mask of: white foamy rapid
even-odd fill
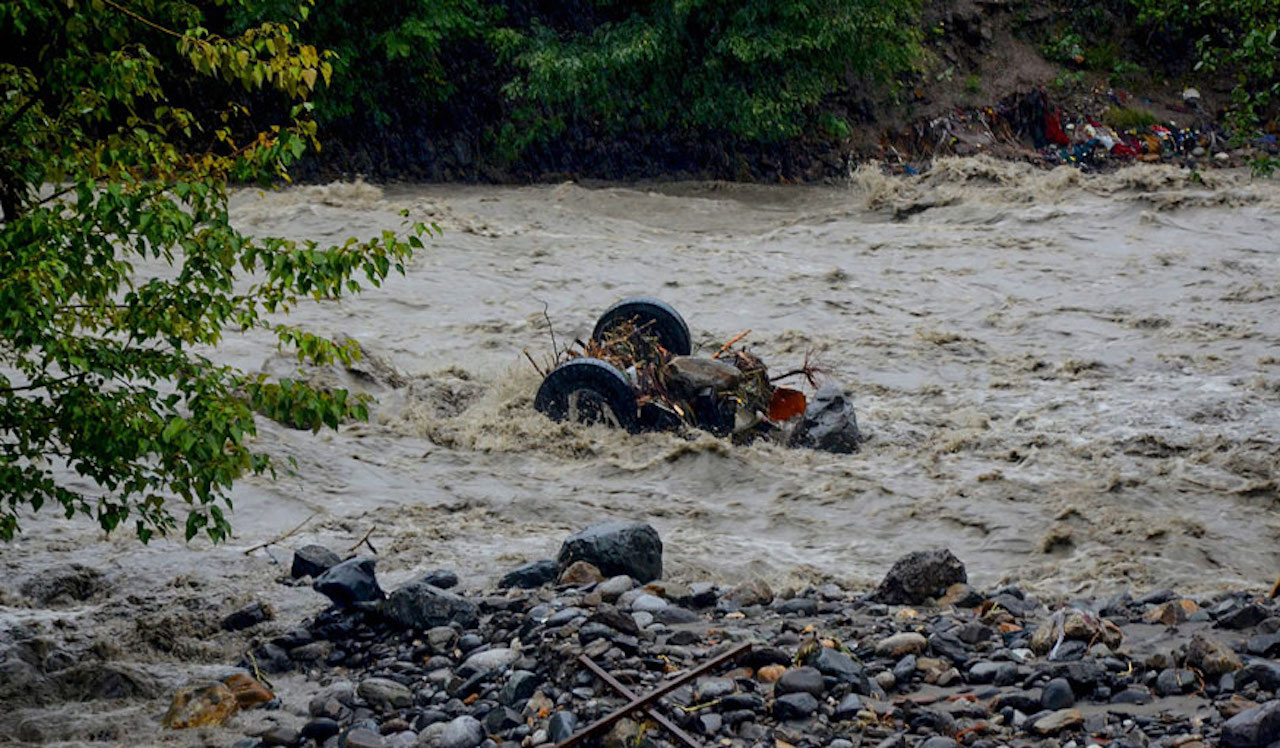
[[[316,517],[273,552],[287,566],[288,547],[318,541],[344,551],[370,530],[385,587],[437,566],[455,569],[474,588],[523,561],[552,556],[567,533],[608,517],[646,519],[662,532],[668,577],[733,581],[757,574],[780,586],[829,579],[852,585],[873,584],[899,554],[919,548],[950,547],[980,587],[1008,578],[1043,593],[1069,594],[1173,586],[1182,591],[1267,586],[1280,569],[1280,185],[1235,172],[1206,173],[1201,181],[1170,167],[1138,167],[1098,177],[969,158],[942,162],[925,175],[899,180],[862,168],[847,187],[801,188],[710,184],[506,187],[333,185],[235,196],[233,216],[249,232],[336,241],[401,226],[401,209],[444,230],[398,279],[358,297],[300,308],[291,319],[317,332],[353,336],[375,356],[364,375],[324,373],[381,397],[373,422],[318,436],[264,423],[260,445],[299,464],[297,473],[236,488],[235,540],[217,550],[165,540],[143,549],[125,535],[101,540],[88,521],[66,522],[49,512],[26,520],[24,537],[4,550],[0,642],[54,617],[73,618],[88,639],[109,636],[167,678],[189,673],[187,662],[234,658],[241,641],[216,631],[216,618],[255,595],[275,600],[283,622],[323,607],[315,593],[272,583],[288,568],[240,551]],[[851,392],[867,442],[859,455],[840,456],[762,445],[735,447],[708,435],[626,434],[547,422],[530,407],[539,380],[522,351],[544,359],[551,346],[543,306],[560,341],[588,335],[598,313],[620,296],[659,295],[683,312],[704,352],[750,327],[746,343],[776,369],[792,368],[808,355]],[[16,591],[22,579],[69,560],[101,568],[114,585],[98,600],[53,612],[33,610]],[[216,356],[248,368],[291,374],[294,364],[264,338],[231,339]],[[197,651],[156,648],[122,599],[131,591],[155,609],[146,620],[166,622],[175,641],[201,644]],[[136,706],[138,725],[158,716]]]

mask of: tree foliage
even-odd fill
[[[599,5],[614,12],[615,20],[605,20],[588,31],[567,36],[535,21],[528,34],[509,29],[495,36],[504,57],[513,61],[518,73],[504,89],[513,101],[526,103],[554,123],[571,117],[594,120],[613,132],[626,128],[687,132],[723,132],[748,141],[773,142],[796,137],[812,129],[817,104],[861,77],[883,80],[910,67],[917,55],[916,2],[912,0],[654,0],[644,2],[603,0]]]
[[[1267,113],[1273,112],[1280,98],[1280,0],[1203,0],[1187,3],[1174,3],[1157,0],[1129,0],[1138,11],[1138,21],[1150,28],[1159,28],[1171,37],[1193,40],[1199,57],[1195,67],[1206,72],[1221,71],[1234,76],[1233,102],[1236,106],[1236,123],[1243,131],[1251,131]]]
[[[379,283],[408,258],[430,228],[414,223],[406,240],[392,232],[335,246],[243,234],[227,215],[229,182],[275,183],[315,141],[308,99],[332,74],[330,55],[298,40],[299,22],[310,12],[310,0],[233,32],[212,30],[251,2],[234,0],[209,6],[183,0],[11,0],[0,5],[0,210],[0,538],[13,538],[24,506],[93,515],[106,531],[131,521],[142,540],[179,527],[173,501],[185,502],[184,536],[226,537],[228,490],[238,477],[272,471],[272,460],[254,445],[256,410],[316,429],[366,415],[366,403],[341,391],[319,391],[299,381],[273,380],[214,363],[203,354],[229,333],[266,329],[311,362],[349,361],[360,354],[354,343],[338,343],[277,320],[301,299],[332,299]],[[293,99],[290,117],[263,129],[245,127],[247,111],[230,88]],[[205,100],[198,110],[177,104],[194,96],[224,93],[226,106]]]
[[[378,126],[390,126],[393,112],[404,104],[434,107],[449,99],[468,82],[448,67],[451,58],[474,55],[476,50],[461,50],[461,43],[482,39],[502,10],[481,0],[328,0],[316,8],[300,31],[302,38],[331,52],[335,75],[332,85],[315,93],[316,114],[321,124],[345,118],[365,118]],[[234,25],[247,28],[288,11],[288,0],[264,0],[237,9],[229,16]]]
[[[496,161],[518,159],[532,143],[546,143],[567,129],[604,136],[651,134],[695,138],[705,135],[746,143],[766,143],[845,130],[821,106],[833,95],[908,70],[918,57],[917,0],[406,0],[333,0],[320,5],[302,31],[308,42],[337,51],[335,86],[316,95],[317,119],[348,134],[376,130],[390,137],[420,137],[424,124],[447,137],[465,129]]]

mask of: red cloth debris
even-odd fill
[[[1059,114],[1056,110],[1051,112],[1046,112],[1046,127],[1045,134],[1047,139],[1051,142],[1055,144],[1064,146],[1070,144],[1071,140],[1065,133],[1061,127]]]

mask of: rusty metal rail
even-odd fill
[[[619,720],[642,708],[661,725],[692,748],[701,748],[697,742],[651,706],[659,699],[689,682],[723,664],[732,661],[751,650],[752,643],[744,643],[663,684],[645,696],[638,697],[583,654],[579,659],[595,674],[630,701],[613,712],[597,720],[558,744],[556,748],[568,748],[603,731]]]
[[[637,700],[637,695],[602,668],[589,657],[583,653],[578,659],[598,677],[621,695],[631,701]],[[702,748],[699,743],[666,717],[653,706],[649,706],[644,709],[650,718],[691,748]]]

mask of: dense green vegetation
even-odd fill
[[[334,52],[335,85],[316,93],[316,113],[332,164],[377,175],[473,177],[496,165],[496,174],[537,174],[585,164],[558,156],[579,152],[607,155],[625,147],[632,158],[653,157],[659,170],[679,164],[670,154],[711,143],[716,151],[761,154],[772,148],[832,142],[848,134],[876,106],[891,106],[923,76],[930,59],[921,32],[924,15],[947,15],[948,2],[912,0],[578,0],[335,0],[319,4],[300,32],[307,42]],[[1238,83],[1232,123],[1243,132],[1274,112],[1280,80],[1275,32],[1278,0],[1210,0],[1198,3],[1159,3],[1152,0],[1094,0],[1083,4],[1025,0],[997,13],[1019,14],[1051,8],[1056,21],[1050,28],[1023,28],[1048,57],[1073,69],[1095,71],[1112,85],[1128,84],[1144,76],[1234,76]],[[281,12],[273,0],[233,16],[246,26]],[[422,164],[455,164],[458,169],[419,171]]]
[[[407,241],[393,234],[332,246],[242,234],[228,220],[228,182],[276,183],[311,145],[315,128],[304,101],[332,72],[327,54],[295,39],[293,25],[268,20],[223,36],[200,5],[172,0],[11,0],[0,7],[0,209],[0,539],[17,533],[21,511],[49,506],[93,516],[106,531],[131,521],[141,539],[179,527],[173,504],[185,505],[184,532],[188,539],[202,531],[217,541],[227,534],[227,491],[241,475],[273,471],[272,461],[254,445],[255,411],[315,429],[365,414],[365,404],[341,391],[319,391],[300,381],[274,380],[211,363],[201,352],[232,331],[266,330],[310,362],[349,361],[360,352],[268,316],[291,308],[302,298],[328,299],[360,289],[356,276],[376,285],[408,257],[427,227],[415,226]],[[201,107],[200,115],[179,105],[196,84],[205,92],[273,93],[296,104],[287,117],[260,130],[245,128],[242,103]]]
[[[1041,51],[1051,60],[1114,75],[1142,71],[1146,65],[1157,74],[1185,79],[1228,80],[1234,85],[1231,118],[1245,131],[1274,114],[1280,99],[1280,0],[1204,0],[1192,3],[1172,3],[1159,0],[1096,0],[1062,6],[1058,30],[1042,40]]]
[[[1176,48],[1194,48],[1195,69],[1206,73],[1223,72],[1234,78],[1233,102],[1236,106],[1233,118],[1242,129],[1248,129],[1273,112],[1280,97],[1280,0],[1203,0],[1193,3],[1173,3],[1156,0],[1129,0],[1138,11],[1138,22],[1144,31],[1157,32]]]
[[[738,0],[661,0],[645,3],[601,3],[618,12],[587,30],[564,38],[550,27],[535,22],[525,34],[508,29],[496,35],[502,56],[513,60],[518,74],[503,89],[514,102],[533,108],[554,127],[567,118],[587,118],[612,131],[627,129],[724,132],[746,140],[773,141],[799,136],[818,123],[838,132],[842,126],[836,120],[814,121],[815,107],[858,75],[880,80],[908,69],[915,58],[914,3],[907,0]]]
[[[510,165],[549,143],[567,144],[593,138],[662,138],[769,144],[810,136],[828,138],[848,133],[847,113],[831,103],[833,96],[872,82],[886,82],[907,71],[918,58],[917,0],[570,0],[566,2],[529,2],[522,0],[337,0],[319,5],[301,32],[309,43],[335,52],[335,85],[316,94],[317,119],[343,147],[379,151],[378,157],[416,162],[438,150],[464,150],[463,159]],[[244,24],[259,22],[259,16],[240,14]]]

